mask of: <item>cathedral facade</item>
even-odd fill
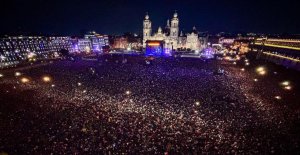
[[[194,26],[193,30],[190,32],[185,34],[181,31],[180,35],[179,32],[179,21],[178,14],[175,12],[171,21],[167,20],[167,24],[163,30],[160,26],[157,31],[158,32],[152,33],[152,23],[148,14],[146,14],[143,24],[143,45],[144,49],[146,46],[146,42],[151,40],[162,41],[164,42],[164,48],[172,50],[181,50],[187,49],[195,51],[199,51],[203,49],[204,48],[204,44],[199,37],[198,32]]]

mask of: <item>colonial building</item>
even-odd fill
[[[34,36],[6,36],[1,38],[0,39],[0,68],[8,67],[16,65],[22,62],[30,60],[34,57],[34,59],[43,59],[54,58],[59,51],[63,49],[67,50],[71,52],[73,51],[72,45],[70,41],[70,37],[56,37]]]
[[[115,37],[113,41],[112,47],[115,49],[127,49],[129,46],[128,39],[127,37],[119,36],[117,37]]]
[[[92,48],[92,43],[91,39],[87,38],[80,38],[82,39],[78,39],[78,52],[87,52],[87,53],[91,52]]]
[[[80,52],[81,51],[89,51],[89,50],[94,52],[101,53],[103,52],[103,48],[107,46],[109,46],[109,40],[107,35],[102,35],[98,34],[95,32],[90,32],[90,33],[85,35],[84,38],[78,40],[78,44]]]
[[[132,50],[140,50],[142,47],[142,37],[136,34],[134,34],[127,32],[120,36],[111,36],[111,47],[115,49],[124,49],[129,51]]]
[[[34,60],[39,60],[43,59],[56,58],[59,52],[63,50],[67,50],[71,53],[76,52],[102,52],[102,50],[109,46],[108,37],[107,35],[99,35],[95,33],[86,36],[80,39],[68,37],[68,36],[64,37],[50,36],[52,37],[44,36],[8,36],[0,37],[0,68],[11,67],[9,66],[14,66],[23,62]]]
[[[153,40],[158,41],[162,41],[164,44],[164,48],[168,50],[188,49],[198,51],[202,50],[205,46],[204,42],[199,38],[198,32],[194,26],[193,30],[189,33],[184,34],[181,32],[179,36],[179,21],[178,14],[175,12],[171,21],[167,20],[167,23],[164,29],[164,31],[160,26],[158,29],[156,33],[152,33],[152,23],[148,14],[146,14],[143,24],[143,45],[144,49],[146,46],[146,42],[149,41]]]

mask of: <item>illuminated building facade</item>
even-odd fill
[[[79,49],[83,50],[81,49],[88,49],[88,47],[91,51],[95,52],[99,52],[102,53],[105,46],[109,46],[109,40],[107,35],[102,35],[98,34],[95,32],[93,32],[93,33],[85,35],[84,39],[81,40],[81,44],[78,46],[83,47]],[[82,51],[87,51],[85,50],[84,50]],[[87,46],[85,47],[82,46]]]
[[[83,38],[82,39],[78,39],[78,48],[79,52],[91,52],[92,47],[92,43],[91,39]]]
[[[256,40],[255,38],[254,44],[257,45],[262,45],[268,47],[272,47],[286,49],[298,50],[299,52],[300,48],[300,40],[298,39],[283,39],[267,38],[257,38]]]
[[[53,37],[33,36],[9,36],[11,37],[6,37],[0,38],[0,68],[12,66],[19,64],[21,62],[30,60],[34,58],[34,60],[39,59],[41,59],[54,58],[60,50],[65,49],[71,51],[72,51],[72,45],[70,41],[70,37]]]
[[[103,48],[109,46],[109,41],[107,35],[101,35],[95,33],[88,35],[87,34],[84,38],[80,39],[68,37],[56,37],[34,36],[11,36],[0,38],[0,68],[12,66],[16,65],[22,62],[30,60],[54,58],[54,57],[58,56],[58,52],[59,52],[63,49],[68,50],[70,53],[75,52],[85,51],[102,52]]]
[[[142,46],[142,41],[140,36],[136,34],[128,33],[126,33],[120,36],[112,36],[111,39],[111,47],[115,49],[121,49],[129,51],[132,50],[141,50]]]
[[[129,45],[128,38],[121,36],[119,37],[114,38],[114,42],[112,46],[113,48],[118,49],[127,49]]]
[[[61,49],[65,49],[71,52],[73,52],[73,49],[71,45],[72,45],[70,41],[71,38],[69,37],[49,37],[48,42],[49,47],[49,51],[47,51],[51,53],[55,52],[59,52]]]
[[[228,38],[222,37],[220,38],[219,39],[219,44],[223,45],[221,46],[225,46],[232,45],[234,43],[235,39],[233,38]]]
[[[110,48],[109,47],[109,39],[107,35],[102,35],[96,33],[96,32],[92,32],[90,33],[85,35],[84,38],[71,38],[72,50],[75,52],[89,52],[102,53],[104,49]]]
[[[188,49],[196,51],[199,51],[203,49],[205,45],[200,41],[198,33],[195,27],[194,27],[192,32],[188,33],[184,36],[182,32],[180,36],[179,33],[179,21],[178,14],[175,12],[171,21],[168,20],[164,30],[160,27],[159,27],[157,32],[153,34],[152,33],[152,23],[148,14],[145,17],[143,24],[143,47],[145,48],[147,44],[145,43],[149,40],[163,41],[164,43],[164,48],[167,50],[176,50],[181,48],[182,49]]]
[[[193,30],[189,33],[186,35],[186,42],[185,46],[183,44],[182,47],[185,47],[187,49],[193,50],[195,51],[199,51],[201,48],[200,39],[199,41],[198,30],[197,32],[196,27],[193,27]]]
[[[257,58],[262,59],[276,63],[287,67],[292,68],[299,70],[300,70],[300,40],[298,39],[288,39],[268,38],[257,38],[250,44],[250,48],[251,48],[253,52],[257,52]]]

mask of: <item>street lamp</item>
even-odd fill
[[[125,93],[126,95],[130,95],[131,93],[128,89]]]
[[[46,83],[47,83],[51,81],[51,77],[47,76],[45,76],[41,79]]]
[[[22,79],[21,77],[21,82],[24,83],[28,83],[30,80],[28,78],[24,77]]]
[[[15,72],[15,76],[17,77],[22,75],[21,74],[20,72]]]

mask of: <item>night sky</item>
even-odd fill
[[[297,1],[285,0],[274,0],[270,2],[259,0],[184,0],[87,0],[2,0],[0,7],[1,16],[0,29],[0,34],[21,33],[36,33],[47,34],[70,35],[76,35],[85,30],[93,30],[103,34],[121,34],[125,32],[142,33],[142,21],[147,11],[152,21],[155,32],[158,26],[165,26],[167,19],[172,17],[175,9],[178,12],[180,21],[180,29],[189,30],[195,25],[199,31],[208,31],[209,33],[226,32],[230,32],[234,33],[239,32],[272,33],[300,33],[300,20],[299,5]]]

